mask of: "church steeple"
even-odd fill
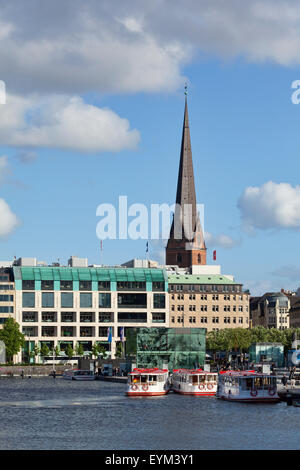
[[[176,205],[169,238],[166,250],[166,265],[177,265],[180,267],[190,267],[193,265],[201,265],[206,264],[206,248],[199,217],[197,211],[195,187],[190,134],[188,114],[187,95],[185,91],[185,106],[180,158],[176,198]]]

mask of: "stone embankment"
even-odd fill
[[[0,377],[22,377],[22,373],[24,377],[43,377],[47,376],[52,375],[53,371],[53,366],[48,365],[42,366],[27,366],[18,365],[14,366],[0,366]],[[69,365],[55,365],[55,372],[57,376],[62,375],[63,370],[73,368]]]

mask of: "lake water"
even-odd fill
[[[89,382],[66,381],[61,378],[0,378],[0,450],[20,449],[25,450],[92,450],[126,450],[139,449],[149,450],[242,449],[300,449],[300,408],[289,406],[282,402],[277,404],[264,404],[228,403],[212,397],[201,397],[183,396],[171,393],[161,397],[143,397],[129,398],[125,396],[126,385],[99,381]]]

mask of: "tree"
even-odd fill
[[[118,358],[122,358],[123,354],[123,349],[122,342],[118,342],[117,344],[116,351],[116,357]]]
[[[98,343],[98,352],[101,357],[101,358],[105,359],[107,354],[107,352],[104,346],[100,343]]]
[[[83,347],[81,343],[77,343],[75,350],[77,355],[81,357],[84,355],[84,351]]]
[[[43,359],[43,363],[44,361],[45,356],[49,356],[50,352],[50,350],[48,346],[46,345],[48,344],[42,343],[40,350],[40,355]]]
[[[58,345],[54,348],[54,352],[56,357],[60,355],[60,347]]]
[[[65,352],[69,359],[71,359],[73,357],[74,353],[74,351],[71,345],[69,344],[68,343],[65,351]]]
[[[19,328],[19,324],[10,316],[6,321],[3,327],[0,331],[0,339],[4,342],[6,349],[6,354],[7,362],[13,362],[13,356],[18,353],[25,344],[25,336],[20,332]]]
[[[95,342],[92,346],[92,356],[95,356],[97,358],[99,354],[99,343]]]
[[[35,362],[36,355],[37,357],[40,353],[40,350],[38,346],[35,343],[34,347],[30,353],[29,356],[34,359],[34,364]]]

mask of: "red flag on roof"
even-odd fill
[[[214,250],[213,253],[213,260],[216,260],[216,250]]]

